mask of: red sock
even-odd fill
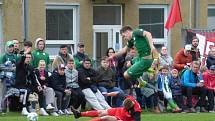
[[[95,111],[91,111],[81,112],[81,116],[90,117],[97,117],[99,113],[97,112],[99,111],[93,110]]]
[[[102,121],[101,118],[96,118],[91,120],[89,121]]]

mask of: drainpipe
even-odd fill
[[[189,5],[190,5],[189,10],[190,8],[189,13],[189,28],[193,27],[192,26],[191,22],[192,24],[192,0],[188,1],[190,2]]]
[[[200,11],[200,0],[196,0],[195,3],[195,22],[196,20],[195,24],[195,28],[199,28],[199,23],[200,15],[199,17]]]
[[[29,4],[28,0],[22,0],[22,9],[23,19],[22,17],[23,21],[23,39],[24,41],[28,40],[28,2]]]

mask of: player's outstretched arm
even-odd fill
[[[109,59],[111,59],[115,57],[118,57],[126,53],[127,53],[128,48],[127,45],[121,49],[116,53],[109,57]]]

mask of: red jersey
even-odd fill
[[[107,109],[108,115],[113,116],[115,116],[118,120],[127,121],[134,121],[134,119],[124,107],[119,107],[121,108],[115,108]],[[125,97],[131,99],[134,103],[134,111],[137,112],[141,112],[142,110],[138,102],[131,96],[129,96]]]

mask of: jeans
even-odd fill
[[[102,86],[99,86],[98,88],[101,92],[101,93],[105,92],[109,93],[110,92],[119,92],[119,94],[117,96],[116,103],[116,107],[121,107],[122,105],[123,100],[125,96],[125,94],[120,88],[116,87],[110,88],[106,88]],[[106,99],[107,101],[107,97],[105,97]]]

